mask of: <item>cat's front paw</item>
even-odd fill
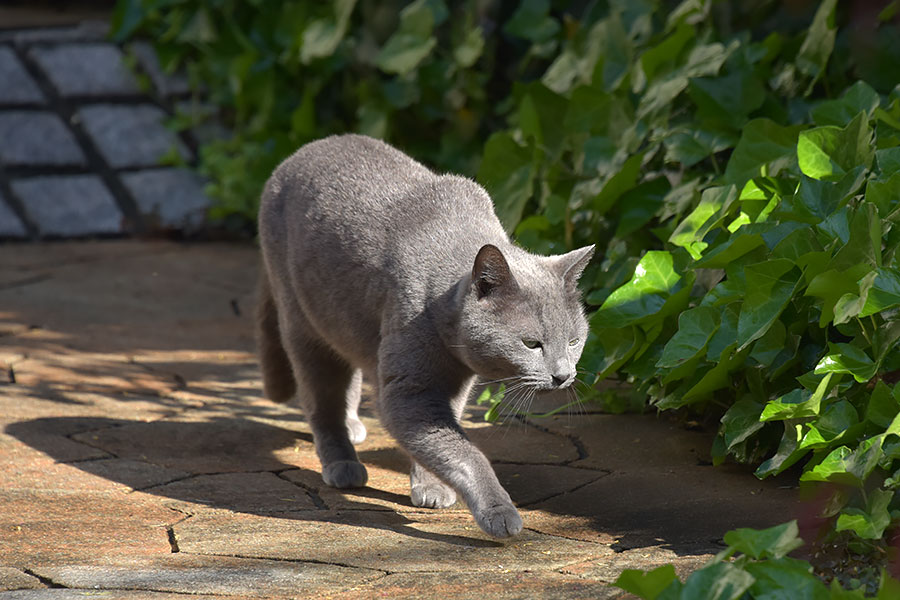
[[[348,417],[345,423],[350,441],[355,445],[362,443],[366,439],[367,431],[363,423],[358,418]]]
[[[367,481],[367,472],[363,464],[357,461],[350,461],[344,460],[330,463],[323,467],[322,476],[324,481],[328,486],[341,489],[363,487]]]
[[[446,508],[454,504],[457,498],[456,493],[453,489],[439,481],[434,480],[426,483],[415,483],[411,485],[411,498],[413,505],[417,507],[434,508]]]
[[[500,504],[491,506],[487,508],[473,511],[473,515],[480,528],[488,534],[494,537],[501,538],[510,537],[517,534],[522,530],[523,524],[521,517],[515,507],[511,504]]]

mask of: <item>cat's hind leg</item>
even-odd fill
[[[292,399],[296,391],[296,384],[289,359],[283,346],[281,333],[279,327],[278,311],[273,297],[265,267],[263,265],[260,270],[256,311],[257,343],[265,395],[271,400],[277,402],[286,402]]]
[[[298,308],[290,317],[290,323],[281,322],[285,343],[285,349],[291,361],[297,382],[297,395],[313,433],[316,450],[322,465],[322,476],[325,483],[331,487],[342,488],[363,487],[367,481],[367,471],[359,461],[346,425],[347,415],[347,397],[354,375],[354,369],[323,342],[315,336]]]
[[[346,400],[347,411],[346,416],[346,425],[351,442],[356,445],[360,444],[365,440],[367,433],[365,426],[358,418],[358,408],[361,401],[361,391],[363,375],[361,370],[357,368],[354,372],[349,386],[347,391]]]

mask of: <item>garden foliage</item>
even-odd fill
[[[621,573],[614,585],[645,600],[771,600],[783,598],[794,600],[853,600],[866,598],[866,589],[845,590],[834,581],[829,588],[813,574],[811,565],[805,561],[790,557],[788,553],[803,545],[796,522],[791,522],[764,530],[740,529],[728,532],[724,539],[727,547],[705,566],[694,572],[683,582],[679,580],[672,565],[665,565],[650,571],[626,570]],[[876,600],[891,600],[900,596],[900,583],[882,570]]]
[[[589,372],[588,385],[613,377],[631,383],[629,399],[598,395],[612,410],[648,404],[659,410],[688,408],[721,418],[712,457],[753,464],[762,478],[802,465],[801,481],[829,482],[834,493],[823,516],[862,539],[878,539],[900,514],[895,492],[900,485],[900,226],[900,76],[898,2],[884,2],[870,18],[848,26],[851,9],[836,0],[813,2],[799,17],[786,11],[805,3],[632,0],[580,3],[533,0],[482,2],[339,0],[327,3],[244,0],[119,0],[114,33],[120,40],[136,34],[153,36],[164,66],[186,66],[235,134],[202,147],[199,167],[211,178],[217,216],[254,217],[261,184],[278,161],[306,141],[334,132],[354,130],[382,137],[438,168],[473,174],[491,192],[502,222],[521,244],[538,252],[561,252],[588,243],[598,244],[598,257],[582,278],[591,312],[591,334],[581,366]],[[488,414],[497,417],[499,395]]]
[[[900,359],[900,265],[898,261],[900,202],[900,86],[883,95],[862,80],[851,84],[836,98],[817,101],[808,96],[826,74],[835,38],[835,1],[822,1],[808,29],[791,41],[774,32],[758,42],[745,32],[727,37],[718,36],[702,2],[684,2],[663,21],[633,2],[584,22],[539,80],[516,86],[517,103],[508,128],[488,138],[478,177],[492,192],[502,219],[521,242],[545,252],[593,242],[605,246],[602,261],[584,276],[588,302],[599,307],[590,317],[591,335],[582,364],[596,381],[617,376],[630,382],[633,396],[659,409],[694,408],[723,417],[712,455],[717,463],[728,457],[757,466],[758,477],[770,477],[804,460],[802,480],[836,484],[825,516],[864,539],[878,539],[898,513],[894,492],[900,484]]]

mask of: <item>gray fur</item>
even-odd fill
[[[357,135],[328,137],[302,147],[274,171],[263,192],[259,218],[259,232],[264,264],[258,313],[260,355],[267,396],[282,402],[296,393],[311,425],[326,484],[338,487],[364,486],[367,477],[352,445],[365,438],[365,429],[356,416],[362,374],[376,386],[380,420],[412,457],[411,492],[414,505],[438,508],[454,504],[458,492],[483,530],[499,538],[519,533],[523,522],[484,455],[468,439],[457,423],[476,376],[489,380],[505,379],[539,391],[571,385],[588,330],[576,284],[593,251],[591,246],[552,258],[532,255],[512,244],[494,213],[490,198],[478,184],[459,176],[435,174],[397,150],[377,140]]]

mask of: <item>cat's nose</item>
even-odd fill
[[[553,386],[558,388],[563,387],[567,385],[571,382],[573,378],[573,374],[569,373],[559,373],[557,374],[552,374],[551,378]]]

